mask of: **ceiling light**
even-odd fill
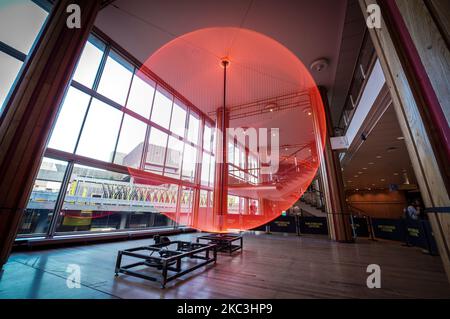
[[[351,179],[350,181],[349,179],[348,183],[352,183]]]
[[[400,174],[398,173],[394,173],[395,176],[398,176]]]
[[[374,165],[374,162],[370,162],[367,164],[371,165]]]
[[[397,136],[397,140],[402,140],[406,139],[402,136],[398,137]]]
[[[369,168],[364,167],[363,170],[367,170]]]
[[[358,174],[363,174],[363,172],[358,172]]]
[[[360,176],[356,175],[353,177],[357,178]]]
[[[385,179],[381,179],[380,181],[385,182]]]
[[[378,159],[381,159],[383,157],[379,155],[375,157]]]
[[[376,186],[376,184],[372,184],[372,186]]]

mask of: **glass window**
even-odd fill
[[[240,213],[239,208],[239,197],[231,195],[228,195],[228,213],[231,214],[238,214]]]
[[[186,109],[175,102],[173,106],[172,117],[171,119],[170,130],[174,133],[181,137],[184,137],[186,121]]]
[[[228,144],[227,161],[229,163],[233,164],[234,162],[234,149],[235,151],[234,143],[233,141],[229,141]]]
[[[134,74],[129,96],[127,103],[127,108],[131,110],[148,119],[150,115],[153,98],[155,90],[155,82],[150,79],[144,75],[138,72]]]
[[[199,126],[200,122],[198,117],[196,115],[190,114],[189,117],[189,122],[188,135],[187,137],[189,141],[194,143],[195,144],[199,143],[198,142],[198,138]]]
[[[156,93],[151,117],[151,121],[167,129],[169,128],[170,119],[171,117],[172,101],[172,97],[167,93],[163,92],[160,90],[156,90]]]
[[[48,145],[48,147],[72,153],[74,150],[88,105],[90,100],[90,96],[72,87],[70,87],[62,105]]]
[[[192,225],[192,216],[193,198],[194,192],[192,188],[184,187],[183,185],[182,190],[180,204],[180,209],[179,224],[182,225]]]
[[[155,173],[162,174],[163,169],[164,165],[164,160],[167,142],[168,136],[167,134],[153,127],[151,127],[148,143],[148,149],[146,158],[145,169],[151,171]]]
[[[211,156],[207,153],[203,152],[202,163],[201,162],[202,167],[201,176],[201,184],[207,186],[209,181],[209,176],[210,176],[209,172],[210,166]]]
[[[86,86],[87,87],[92,88],[102,59],[105,46],[101,41],[91,36],[84,48],[73,77],[73,81],[74,80]]]
[[[48,13],[43,9],[32,1],[25,0],[13,1],[0,1],[0,40],[10,46],[27,55],[39,33],[41,28],[44,23]]]
[[[203,148],[208,151],[211,151],[212,147],[211,146],[212,134],[212,130],[210,126],[206,124],[205,125],[203,141]]]
[[[178,139],[172,136],[169,137],[166,159],[164,175],[176,178],[179,178],[181,173],[181,168],[183,149],[184,143]]]
[[[131,80],[133,73],[133,67],[115,52],[111,51],[107,59],[101,78],[98,89],[97,91],[101,94],[116,102],[121,105],[125,105],[126,100],[128,93]]]
[[[139,229],[151,227],[160,227],[169,226],[173,224],[163,213],[174,217],[177,203],[178,186],[169,184],[147,183],[141,184],[136,182],[132,176],[84,166],[75,165],[70,179],[61,213],[59,215],[56,232],[98,231],[103,232],[122,229]]]
[[[253,199],[249,199],[248,203],[249,207],[249,209],[248,211],[250,215],[259,215],[260,213],[258,208],[259,204],[258,200]]]
[[[20,61],[0,51],[0,64],[1,68],[0,77],[0,114],[3,107],[3,105],[8,94],[21,68],[23,63]]]
[[[37,177],[34,183],[33,189],[28,202],[19,230],[18,234],[43,234],[47,233],[53,214],[57,199],[66,170],[68,163],[48,158],[43,158]]]
[[[186,143],[185,142],[185,146],[183,156],[183,163],[182,174],[183,180],[187,180],[191,182],[195,181],[194,180],[195,171],[196,165],[197,149]]]
[[[125,113],[122,125],[121,130],[117,147],[115,155],[114,162],[117,164],[135,168],[139,168],[141,161],[145,137],[147,126],[146,124],[126,114]]]
[[[79,144],[77,148],[76,153],[80,155],[108,162],[112,161],[112,157],[116,143],[122,116],[122,112],[98,100],[93,99],[90,106]]]
[[[210,164],[210,168],[209,172],[210,176],[209,177],[209,185],[210,187],[214,187],[215,169],[215,156],[212,156],[211,159]]]

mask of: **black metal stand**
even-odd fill
[[[213,244],[208,244],[194,243],[178,241],[157,244],[133,248],[119,251],[117,257],[115,271],[115,277],[120,273],[152,281],[158,281],[158,277],[154,277],[129,269],[140,266],[143,266],[155,268],[161,271],[161,277],[160,281],[163,289],[166,283],[206,265],[217,261],[217,247]],[[187,258],[204,260],[201,262],[182,269],[182,261]],[[122,265],[122,256],[134,257],[141,260],[141,261],[125,265]],[[176,273],[169,276],[169,271]],[[150,254],[143,254],[150,251]]]
[[[197,244],[202,240],[206,240],[209,244],[213,244],[217,246],[217,250],[221,252],[227,252],[230,256],[234,252],[240,250],[242,251],[243,247],[243,237],[239,235],[233,234],[211,234],[203,236],[197,237]],[[240,241],[238,245],[232,244],[236,241]]]

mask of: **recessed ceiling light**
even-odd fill
[[[352,183],[351,179],[350,181],[349,179],[348,183]]]
[[[378,159],[381,159],[383,157],[379,155],[375,157]]]
[[[363,170],[367,170],[369,168],[364,167]]]
[[[356,175],[353,177],[357,178],[360,176]]]
[[[394,173],[395,176],[398,176],[400,174],[398,173]]]
[[[363,174],[363,172],[358,172],[358,174]]]
[[[367,164],[371,165],[374,165],[374,162],[370,162]]]
[[[372,186],[376,186],[376,184],[372,184]]]
[[[385,179],[381,179],[380,181],[385,182]]]
[[[398,137],[397,136],[397,140],[402,140],[406,139],[402,136]]]

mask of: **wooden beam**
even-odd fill
[[[370,34],[380,60],[393,101],[394,106],[419,186],[424,203],[428,207],[450,207],[450,199],[448,194],[444,164],[443,151],[448,145],[439,145],[436,141],[435,128],[438,124],[428,117],[426,113],[429,106],[424,103],[424,95],[433,92],[424,92],[424,86],[417,83],[417,69],[421,67],[427,71],[427,76],[432,79],[434,93],[438,96],[445,95],[446,89],[442,86],[448,87],[448,82],[440,82],[444,77],[444,67],[436,68],[437,64],[445,62],[440,57],[449,53],[440,52],[448,49],[438,43],[444,43],[438,29],[433,21],[423,8],[419,10],[417,6],[420,1],[410,1],[398,0],[394,4],[399,6],[402,18],[407,25],[424,29],[419,33],[409,31],[409,35],[414,41],[415,48],[418,52],[422,52],[421,65],[416,65],[413,69],[410,63],[418,63],[405,56],[405,50],[410,50],[414,48],[406,47],[403,42],[398,39],[399,30],[393,27],[392,18],[388,10],[382,10],[381,28],[370,29]],[[429,217],[444,266],[450,280],[450,215],[431,213]],[[367,8],[369,4],[383,5],[384,1],[370,0],[359,0],[363,14],[368,17]],[[447,113],[447,104],[441,104],[442,112]],[[434,61],[423,62],[427,58]],[[428,81],[423,76],[420,81]],[[425,55],[425,51],[435,51],[430,52]],[[447,157],[447,166],[450,161]]]
[[[90,32],[100,6],[100,0],[61,0],[56,2],[43,29],[42,33],[6,105],[0,121],[0,268],[7,260],[13,243],[35,179],[47,141],[61,102],[79,57]],[[68,4],[79,4],[81,11],[81,28],[68,28],[67,21],[70,14],[66,11]]]

